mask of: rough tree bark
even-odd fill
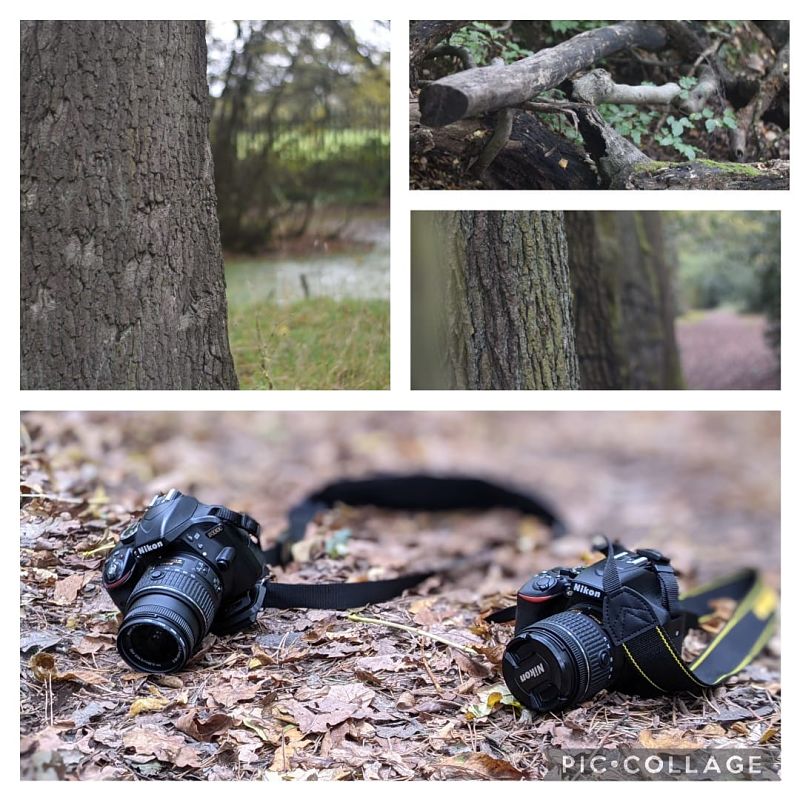
[[[581,384],[582,389],[627,389],[623,381],[624,366],[620,347],[618,326],[619,310],[617,305],[619,292],[615,282],[616,273],[614,267],[603,258],[595,223],[595,211],[567,211],[564,216],[568,243],[568,259],[573,298],[576,349],[579,363]]]
[[[438,212],[435,226],[443,293],[439,306],[440,336],[450,389],[579,389],[578,363],[575,350],[566,243],[562,212],[477,211]]]
[[[674,308],[671,264],[666,255],[660,212],[615,211],[594,213],[599,245],[597,258],[599,269],[606,274],[613,288],[612,312],[618,349],[622,387],[632,389],[675,389],[684,388],[674,330]]]
[[[23,389],[222,389],[238,387],[227,336],[225,288],[208,133],[209,113],[204,25],[196,21],[45,21],[21,23],[21,385]]]
[[[450,75],[424,87],[420,95],[420,108],[423,125],[434,127],[447,125],[462,119],[520,104],[557,85],[580,70],[588,68],[598,60],[629,47],[659,49],[666,44],[666,34],[660,27],[637,21],[626,21],[582,33],[559,45],[549,48],[509,65],[499,65],[466,70]]]

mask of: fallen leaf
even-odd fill
[[[567,159],[561,158],[558,163],[559,165],[562,169],[566,169],[569,163]]]
[[[462,770],[470,774],[494,780],[524,780],[529,776],[515,767],[507,761],[494,758],[486,754],[475,752],[451,757],[439,763],[440,766]]]
[[[467,720],[479,719],[489,716],[495,708],[503,706],[509,706],[521,708],[519,703],[504,684],[499,683],[485,689],[478,693],[478,702],[473,704],[468,705],[462,709],[465,712]]]
[[[173,764],[177,767],[189,767],[196,768],[200,766],[202,762],[201,754],[184,740],[182,736],[165,734],[160,727],[152,725],[139,726],[124,734],[122,742],[125,749],[130,749],[141,755],[152,756],[164,762]]]
[[[642,747],[648,749],[661,750],[684,749],[700,749],[703,745],[688,737],[687,732],[682,730],[667,728],[662,730],[655,730],[645,729],[639,733],[639,742]]]
[[[761,736],[759,739],[759,744],[765,744],[772,740],[777,734],[778,730],[774,727],[769,727]]]
[[[21,652],[26,653],[32,650],[46,650],[58,644],[61,640],[61,636],[45,631],[33,631],[21,637],[20,644],[20,648]]]
[[[58,605],[69,605],[74,604],[80,591],[83,587],[87,576],[78,572],[56,582],[53,593],[53,600]]]
[[[72,649],[82,655],[89,655],[94,654],[102,650],[112,649],[114,646],[114,638],[107,634],[88,634],[81,639],[77,644],[73,645]]]
[[[213,737],[231,728],[235,721],[225,713],[213,713],[203,719],[199,719],[197,710],[193,708],[181,716],[174,724],[177,729],[198,741],[205,742],[211,741]]]
[[[289,713],[302,733],[316,732],[323,733],[332,727],[352,718],[365,718],[368,714],[368,707],[375,695],[373,690],[360,683],[338,684],[331,687],[325,696],[306,705],[294,699],[283,701],[279,705]]]
[[[107,683],[106,677],[99,671],[84,669],[71,670],[62,674],[58,670],[56,660],[53,655],[42,651],[33,655],[29,662],[34,678],[42,682],[55,681],[72,681],[89,685],[102,685]]]
[[[295,728],[288,728],[286,732],[275,752],[273,762],[269,767],[269,771],[276,772],[284,772],[292,769],[292,760],[295,753],[311,745],[312,743],[304,739],[302,732]]]
[[[162,710],[171,704],[168,698],[156,696],[140,698],[135,699],[131,705],[128,714],[129,717],[135,717],[143,713],[149,713]]]
[[[220,683],[219,685],[206,688],[206,694],[219,706],[228,707],[245,700],[251,700],[258,694],[259,684],[242,681],[234,681],[229,683]]]

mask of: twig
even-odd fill
[[[43,493],[20,493],[19,497],[32,498],[39,498],[51,500],[51,501],[78,505],[86,501],[80,499],[59,497],[60,496]]]
[[[474,649],[468,646],[459,644],[433,633],[399,623],[361,615],[353,613],[349,613],[346,618],[352,621],[381,625],[405,631],[412,634],[434,640],[469,654],[477,656],[479,654]]]

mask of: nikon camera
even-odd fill
[[[119,653],[130,666],[141,672],[160,673],[180,670],[200,646],[209,631],[219,634],[233,633],[252,625],[261,606],[268,569],[258,540],[259,524],[250,517],[220,506],[206,505],[173,489],[166,494],[156,496],[141,517],[122,533],[119,543],[106,560],[103,571],[103,585],[124,616],[116,639]]]
[[[604,623],[604,576],[607,558],[588,567],[556,568],[535,574],[518,592],[515,635],[508,645],[502,663],[503,676],[511,692],[525,706],[537,712],[557,710],[580,703],[604,689],[619,688],[632,693],[649,694],[653,687],[646,684],[625,657],[623,646],[615,647]],[[652,613],[679,654],[690,618],[686,613],[671,614],[669,608],[677,606],[677,583],[674,598],[665,597],[663,576],[665,572],[672,574],[668,559],[656,550],[623,550],[616,551],[613,555],[621,585],[635,590],[649,606]]]

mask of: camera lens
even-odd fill
[[[215,572],[205,561],[189,554],[181,554],[153,564],[145,572],[131,593],[117,639],[118,652],[130,666],[139,671],[153,673],[162,673],[180,670],[197,649],[210,628],[221,602],[221,584]]]
[[[504,654],[502,669],[505,682],[514,696],[524,705],[538,712],[556,710],[579,703],[610,685],[613,674],[613,655],[611,642],[601,626],[592,618],[580,612],[570,611],[554,615],[524,628],[509,643]]]

